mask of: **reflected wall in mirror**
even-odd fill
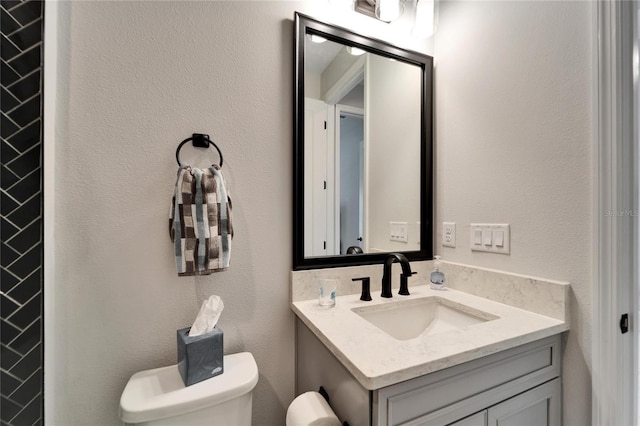
[[[374,263],[382,260],[387,252],[403,252],[411,260],[432,258],[431,208],[431,101],[432,57],[404,50],[315,20],[300,14],[295,14],[296,37],[294,134],[294,269]]]

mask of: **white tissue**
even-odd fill
[[[196,318],[189,332],[189,336],[193,337],[211,332],[217,323],[224,308],[223,300],[218,295],[212,295],[205,301],[204,301]]]

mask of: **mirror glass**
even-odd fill
[[[431,258],[431,57],[405,50],[296,14],[296,62],[294,192],[294,269],[371,263],[383,258],[385,253],[402,252],[412,260]]]

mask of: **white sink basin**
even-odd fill
[[[494,315],[481,311],[462,304],[438,297],[427,297],[416,299],[395,301],[379,305],[353,308],[352,311],[397,340],[408,340],[424,335],[431,335],[458,329],[500,318]]]

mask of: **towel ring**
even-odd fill
[[[217,151],[219,155],[220,159],[219,167],[222,167],[223,163],[223,156],[218,146],[212,141],[210,139],[209,135],[203,134],[193,134],[192,137],[186,139],[181,142],[178,146],[176,150],[176,159],[179,166],[181,167],[182,165],[179,159],[179,152],[183,145],[190,141],[193,141],[193,147],[207,148],[212,145]]]

